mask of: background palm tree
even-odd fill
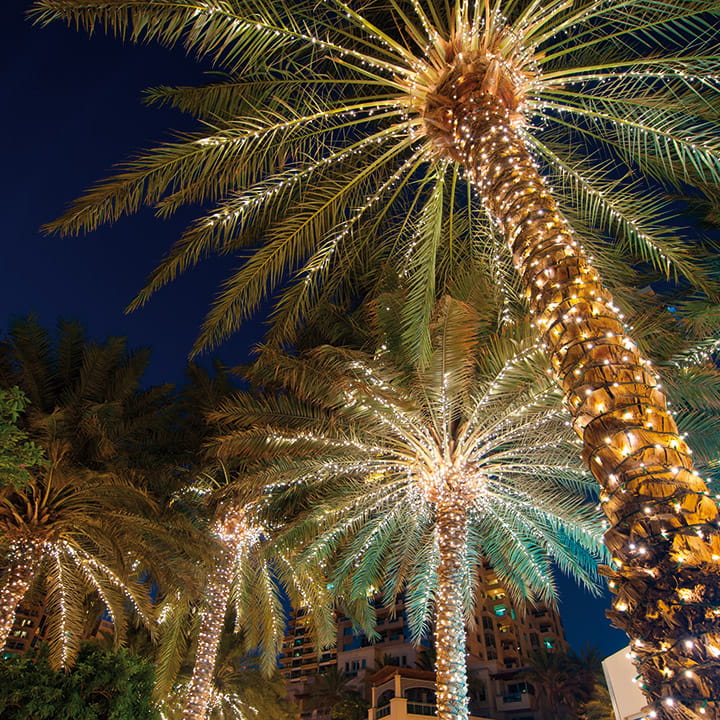
[[[192,674],[188,685],[183,718],[187,720],[202,720],[211,713],[216,699],[217,661],[225,617],[229,610],[233,612],[237,629],[242,631],[243,650],[255,654],[255,662],[267,677],[275,672],[285,630],[286,611],[283,602],[288,599],[307,608],[309,621],[320,645],[328,645],[333,636],[334,627],[322,577],[306,566],[304,574],[294,570],[289,547],[272,545],[256,517],[256,508],[238,497],[216,504],[209,530],[219,545],[214,561],[206,567],[206,580],[200,598],[185,592],[166,598],[163,612],[161,654],[162,671],[159,695],[166,686],[175,658],[184,653],[194,631],[197,637]]]
[[[151,627],[153,617],[148,586],[139,581],[133,567],[135,563],[147,564],[154,555],[155,545],[153,534],[161,538],[164,533],[160,527],[153,533],[155,503],[144,493],[125,481],[73,469],[68,473],[59,464],[53,464],[41,475],[17,489],[11,487],[0,490],[0,555],[3,571],[0,583],[0,644],[4,644],[12,627],[15,610],[33,583],[43,579],[46,593],[48,624],[48,640],[52,649],[51,658],[56,665],[66,666],[71,663],[84,636],[87,594],[98,595],[113,619],[117,642],[123,637],[129,602],[144,623]]]
[[[528,659],[528,666],[518,677],[526,680],[532,683],[540,711],[546,720],[576,717],[576,710],[580,702],[589,697],[591,690],[582,674],[578,672],[579,666],[569,654],[545,649],[540,649],[533,652]]]
[[[502,334],[483,332],[485,317],[470,306],[448,298],[439,305],[432,328],[433,352],[426,367],[419,367],[402,354],[398,324],[378,330],[376,354],[324,346],[295,357],[268,354],[252,375],[272,391],[253,401],[235,395],[210,416],[227,426],[217,445],[222,457],[273,456],[270,466],[249,472],[249,478],[266,487],[266,512],[289,521],[288,542],[305,547],[298,559],[326,565],[335,591],[342,602],[353,601],[371,613],[367,597],[381,587],[388,603],[404,590],[409,620],[417,640],[434,620],[437,655],[438,718],[466,718],[465,624],[472,602],[477,566],[486,558],[517,601],[555,599],[551,562],[594,589],[594,567],[600,554],[601,521],[589,501],[589,479],[577,461],[572,434],[560,413],[558,395],[549,381],[540,356],[519,330]]]
[[[33,582],[42,580],[47,599],[51,660],[62,667],[71,662],[83,637],[88,596],[98,598],[113,618],[117,643],[123,638],[129,607],[150,627],[153,621],[149,583],[140,580],[150,572],[155,582],[177,584],[180,573],[189,581],[191,565],[201,544],[182,517],[160,507],[147,488],[143,466],[150,439],[168,401],[167,388],[139,389],[148,353],[127,353],[123,340],[111,339],[103,345],[89,342],[78,324],[61,322],[55,339],[32,319],[15,321],[0,348],[0,387],[19,386],[32,402],[17,422],[45,453],[47,464],[32,469],[28,482],[0,487],[0,549],[4,571],[0,580],[0,643],[4,644],[17,605]]]
[[[351,683],[351,679],[346,673],[335,666],[326,668],[323,673],[317,675],[310,691],[311,696],[318,709],[324,713],[329,714],[332,708],[350,694],[353,694]]]
[[[268,3],[264,0],[36,0],[34,15],[40,22],[62,19],[91,29],[97,24],[137,41],[157,39],[210,57],[230,75],[202,89],[158,89],[149,97],[192,112],[207,124],[203,131],[150,151],[80,199],[52,229],[68,232],[89,229],[150,202],[167,215],[186,202],[216,202],[210,212],[194,222],[150,280],[135,305],[208,253],[257,249],[223,288],[199,342],[204,347],[233,331],[281,279],[292,276],[276,312],[275,340],[287,339],[320,296],[349,295],[358,276],[371,289],[382,280],[372,269],[391,263],[407,278],[406,341],[422,356],[428,353],[427,320],[449,269],[463,256],[472,269],[479,247],[497,245],[498,280],[506,284],[514,264],[584,448],[584,456],[602,488],[618,500],[604,506],[612,527],[616,620],[637,642],[645,688],[658,715],[698,714],[706,698],[720,698],[715,608],[720,604],[720,541],[717,505],[694,468],[651,367],[625,330],[623,316],[587,258],[592,255],[610,287],[622,273],[612,255],[650,263],[664,277],[684,276],[706,291],[716,292],[715,285],[666,222],[671,208],[656,191],[664,185],[713,196],[720,176],[714,0],[679,0],[640,5],[631,0],[610,3],[521,0],[459,0],[451,4],[417,0],[365,4],[361,11],[342,1]],[[649,622],[660,615],[670,616],[666,623]],[[646,553],[632,550],[642,538]]]

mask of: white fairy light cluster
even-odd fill
[[[246,556],[260,540],[264,529],[252,520],[252,511],[237,505],[232,505],[224,508],[212,527],[213,533],[224,547],[208,580],[204,593],[203,608],[200,615],[196,655],[182,720],[204,720],[213,695],[213,679],[218,647],[232,588],[239,566],[246,560]]]
[[[29,587],[40,560],[47,548],[45,542],[32,537],[25,539],[18,539],[10,541],[6,561],[6,569],[3,574],[0,584],[0,649],[4,646],[12,628],[17,607],[25,595]]]

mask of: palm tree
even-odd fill
[[[295,357],[268,355],[253,377],[283,389],[253,400],[236,395],[210,416],[227,426],[217,445],[222,456],[273,455],[274,462],[247,475],[267,490],[266,512],[291,520],[282,537],[304,549],[296,562],[313,561],[327,568],[335,591],[344,602],[364,603],[366,616],[371,610],[366,598],[380,587],[390,603],[404,590],[409,621],[418,639],[434,620],[439,719],[467,718],[465,624],[472,605],[474,581],[479,564],[487,558],[517,601],[555,599],[551,562],[594,589],[594,568],[600,554],[601,522],[589,501],[589,478],[576,459],[576,448],[537,348],[518,331],[496,335],[481,331],[484,318],[468,305],[448,298],[441,304],[432,327],[433,353],[427,366],[420,367],[389,349],[398,346],[397,335],[385,334],[376,354],[324,346]]]
[[[657,715],[716,713],[720,687],[720,641],[716,629],[720,564],[717,505],[693,466],[651,365],[634,343],[590,256],[611,288],[624,274],[611,255],[648,263],[667,278],[683,277],[711,292],[714,285],[666,221],[672,213],[659,191],[668,186],[713,196],[719,175],[715,0],[679,0],[652,3],[540,0],[398,0],[355,7],[343,0],[282,2],[243,0],[35,0],[34,18],[43,23],[59,19],[91,29],[98,24],[126,38],[177,44],[213,60],[228,76],[201,88],[159,88],[148,97],[194,114],[204,125],[202,131],[151,150],[82,198],[51,228],[65,233],[86,230],[150,203],[166,216],[185,203],[211,201],[216,206],[193,223],[150,279],[134,306],[209,253],[253,252],[225,285],[207,321],[198,347],[211,345],[234,330],[288,274],[291,279],[276,308],[275,340],[283,341],[321,297],[356,297],[355,281],[371,290],[383,281],[378,269],[389,263],[405,275],[410,299],[404,311],[407,341],[420,353],[428,353],[426,323],[449,270],[459,262],[469,269],[497,237],[498,280],[506,281],[514,264],[592,472],[611,501],[603,504],[610,523],[616,621],[635,640],[646,691]]]
[[[570,713],[577,707],[579,701],[588,697],[590,690],[581,674],[578,665],[569,654],[543,649],[534,651],[528,659],[529,665],[519,676],[533,684],[539,708],[546,720],[551,720],[571,717]]]
[[[334,666],[325,669],[323,673],[316,676],[315,681],[310,691],[310,695],[314,700],[318,708],[325,714],[329,714],[334,706],[348,696],[355,694],[351,687],[351,678],[346,673]]]
[[[71,662],[82,638],[87,596],[97,597],[113,617],[118,643],[124,634],[129,604],[148,626],[153,620],[148,584],[137,579],[149,570],[157,581],[177,580],[176,570],[187,576],[190,562],[182,562],[184,540],[186,556],[197,542],[181,519],[162,509],[142,485],[140,440],[146,443],[168,397],[165,387],[141,391],[140,384],[148,353],[128,354],[123,341],[114,338],[101,345],[87,341],[79,324],[61,323],[55,340],[32,319],[15,321],[0,349],[0,387],[20,387],[32,403],[18,419],[19,426],[42,450],[48,462],[30,469],[27,481],[0,488],[0,554],[3,570],[0,580],[0,644],[4,644],[18,604],[34,582],[43,580],[46,592],[53,663],[64,666]]]
[[[0,644],[4,644],[12,627],[16,608],[34,582],[42,578],[47,592],[48,640],[52,650],[51,659],[56,666],[68,667],[79,648],[86,619],[86,595],[99,595],[115,626],[116,642],[123,637],[129,604],[147,626],[152,627],[153,615],[148,587],[137,580],[134,565],[153,556],[155,545],[148,526],[155,510],[154,503],[148,495],[126,481],[66,467],[59,461],[19,488],[7,487],[0,490],[0,561],[4,570],[0,582]]]
[[[210,530],[219,547],[214,561],[208,565],[206,582],[199,602],[190,594],[179,593],[166,599],[161,625],[165,642],[161,643],[161,686],[157,689],[162,697],[173,668],[178,669],[177,657],[184,655],[189,637],[188,629],[196,631],[197,639],[194,662],[182,717],[186,720],[204,720],[213,706],[218,672],[216,665],[226,613],[234,608],[236,626],[241,629],[245,649],[256,654],[255,660],[267,677],[273,673],[284,635],[286,615],[282,600],[286,596],[306,606],[320,645],[327,645],[334,636],[329,602],[326,598],[325,584],[319,581],[316,573],[298,574],[294,569],[288,548],[274,545],[268,541],[266,532],[256,519],[254,506],[236,497],[219,504],[214,511]]]
[[[252,503],[236,488],[238,471],[232,471],[207,456],[203,449],[215,429],[206,421],[207,412],[235,389],[224,367],[216,363],[212,374],[192,363],[187,368],[188,381],[176,403],[181,415],[173,425],[183,456],[182,480],[169,501],[195,520],[213,539],[213,554],[206,560],[200,593],[194,586],[168,593],[163,600],[161,614],[161,638],[157,661],[156,695],[162,702],[170,694],[192,640],[196,638],[195,659],[187,688],[182,716],[188,720],[204,720],[216,698],[213,682],[217,679],[216,661],[226,613],[234,606],[237,625],[242,628],[247,651],[260,652],[259,661],[262,671],[269,675],[275,668],[284,633],[283,592],[296,599],[299,593],[316,610],[325,602],[323,586],[315,581],[315,576],[300,577],[295,574],[286,549],[272,546],[262,525],[255,521]],[[309,613],[321,642],[326,642],[331,631],[329,604],[325,613]]]

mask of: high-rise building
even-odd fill
[[[38,602],[31,603],[21,603],[16,611],[13,624],[3,649],[3,656],[22,655],[35,646],[45,638],[47,620],[44,603]]]
[[[43,598],[33,601],[23,601],[16,610],[13,625],[9,634],[2,652],[2,656],[23,655],[46,639],[47,629],[47,620],[46,603]],[[104,617],[99,617],[88,626],[84,635],[84,639],[98,638],[104,635],[112,636],[114,630],[112,622]]]
[[[560,617],[554,609],[542,605],[521,607],[513,603],[491,566],[485,564],[480,570],[474,615],[468,627],[466,651],[470,681],[471,709],[474,716],[505,720],[543,720],[534,708],[532,686],[517,677],[531,653],[541,648],[567,650]],[[377,671],[389,666],[398,668],[398,677],[413,676],[402,669],[428,669],[431,662],[430,637],[417,646],[411,643],[403,599],[399,598],[393,607],[378,607],[376,628],[380,638],[371,641],[362,633],[354,632],[351,619],[338,615],[335,647],[320,651],[314,647],[303,608],[293,612],[280,661],[281,671],[287,682],[290,694],[298,704],[305,720],[322,720],[327,717],[327,707],[320,696],[326,683],[322,678],[332,667],[346,682],[348,687],[369,700],[376,696],[383,700],[376,681],[389,682],[393,672],[387,670],[377,675]],[[375,717],[383,717],[383,706]]]

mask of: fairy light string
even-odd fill
[[[12,629],[17,608],[30,587],[35,571],[45,552],[46,542],[32,538],[11,541],[7,557],[7,568],[3,574],[0,586],[0,648],[4,647]]]
[[[249,549],[260,540],[263,529],[254,524],[244,508],[237,506],[230,506],[225,508],[213,525],[213,533],[221,543],[223,548],[213,572],[209,578],[204,594],[204,603],[200,618],[195,663],[182,716],[183,720],[204,720],[213,695],[213,679],[217,653],[226,613],[238,564],[242,563]]]

